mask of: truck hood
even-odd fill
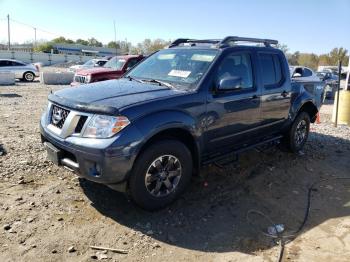
[[[184,93],[184,91],[177,90],[166,87],[153,84],[139,83],[135,81],[130,81],[126,79],[121,79],[117,80],[112,80],[83,85],[79,87],[69,88],[57,91],[53,94],[49,95],[49,100],[54,103],[58,104],[62,106],[85,112],[113,115],[119,114],[120,109],[134,104],[166,97],[179,95]]]
[[[82,75],[89,75],[103,73],[122,73],[122,70],[117,70],[112,68],[102,67],[92,67],[94,68],[83,69],[85,68],[79,69],[77,70],[77,74]]]

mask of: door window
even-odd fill
[[[278,55],[274,54],[259,54],[259,58],[262,69],[262,73],[263,83],[264,87],[271,88],[276,88],[280,87],[280,84],[283,78],[281,63],[279,58]]]
[[[228,77],[238,77],[241,79],[241,83],[240,87],[243,89],[253,88],[253,76],[252,69],[251,58],[249,54],[245,53],[238,54],[238,53],[227,55],[221,63],[218,69],[217,75],[217,79],[218,83],[221,79]]]
[[[10,66],[9,61],[5,60],[1,60],[0,63],[0,67],[5,67]]]

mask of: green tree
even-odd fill
[[[50,42],[45,42],[47,43],[43,43],[35,47],[34,50],[36,52],[41,52],[50,53],[53,48],[53,44]]]
[[[110,48],[117,49],[115,48],[120,49],[120,44],[114,41],[110,41],[107,45],[108,48]]]
[[[298,61],[300,56],[300,52],[298,51],[297,51],[292,54],[287,54],[288,63],[291,65],[299,65],[299,62]]]
[[[347,63],[346,59],[347,57],[348,50],[342,47],[338,48],[333,48],[329,54],[330,61],[331,65],[337,65],[339,60],[341,60],[343,64]]]
[[[308,67],[314,70],[317,70],[319,61],[319,59],[317,55],[312,53],[300,53],[298,60],[298,64],[304,66]]]
[[[96,38],[92,37],[93,38],[89,38],[88,41],[88,45],[91,46],[97,47],[101,47],[103,46],[102,42],[99,42]]]
[[[288,47],[286,44],[279,43],[276,45],[276,49],[277,48],[284,52],[285,55],[288,55],[289,48]]]
[[[54,39],[50,42],[56,43],[69,44],[73,44],[74,42],[74,41],[70,39],[66,39],[65,37],[61,36],[59,37]]]
[[[86,46],[90,43],[86,40],[80,39],[78,39],[74,42],[77,44],[86,45]]]
[[[138,53],[150,54],[151,53],[159,50],[162,49],[167,46],[171,43],[170,41],[166,41],[162,39],[157,39],[153,40],[149,39],[145,39],[143,42],[138,44],[136,48],[136,51],[138,51]],[[134,49],[133,51],[135,51]]]

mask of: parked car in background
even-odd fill
[[[290,74],[292,79],[298,81],[320,81],[319,77],[316,74],[312,69],[302,66],[290,66]]]
[[[15,78],[21,80],[30,82],[34,81],[35,77],[39,76],[39,67],[33,64],[25,63],[21,61],[10,59],[0,59],[0,71],[3,72],[11,72],[15,74]]]
[[[337,84],[339,79],[339,76],[334,73],[330,70],[325,70],[327,71],[320,71],[316,72],[316,74],[320,79],[320,80],[324,82],[325,86],[324,91],[324,100],[327,99],[334,99],[335,92],[337,88]]]
[[[104,65],[108,60],[109,59],[92,59],[88,61],[81,65],[76,65],[69,67],[70,70],[75,72],[76,71],[82,69],[92,68],[96,67],[100,67]]]
[[[201,40],[179,39],[173,42],[169,48],[158,51],[141,62],[119,79],[90,84],[76,88],[66,88],[49,95],[49,102],[46,112],[42,115],[40,127],[43,142],[46,146],[49,159],[58,165],[62,165],[76,172],[86,179],[105,184],[114,189],[128,192],[133,200],[143,208],[152,210],[161,208],[177,199],[190,182],[192,174],[198,174],[201,165],[226,162],[239,153],[250,148],[282,140],[293,153],[302,149],[307,140],[311,123],[315,122],[318,109],[314,95],[308,92],[300,82],[291,82],[287,59],[282,51],[271,46],[278,44],[275,40],[232,37],[227,37],[222,40]],[[126,58],[117,57],[113,62],[120,69],[128,67]],[[263,43],[264,47],[236,44],[248,42]]]
[[[301,66],[290,66],[290,73],[292,82],[296,82],[303,86],[303,88],[307,90],[309,92],[314,95],[316,104],[319,108],[321,106],[324,100],[324,94],[325,84],[313,70],[307,67]]]
[[[116,56],[111,59],[102,67],[88,69],[82,70],[77,71],[71,84],[71,86],[76,86],[82,84],[90,83],[114,79],[118,79],[139,62],[145,57],[141,55],[126,55],[124,56]]]

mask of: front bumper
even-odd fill
[[[57,136],[48,130],[41,121],[40,128],[42,142],[52,146],[59,151],[57,164],[68,167],[70,169],[75,171],[79,176],[95,182],[105,184],[120,191],[124,191],[128,176],[131,171],[135,157],[134,150],[130,147],[130,143],[126,143],[123,145],[117,143],[119,136],[108,139],[75,138],[70,137],[65,139]]]

